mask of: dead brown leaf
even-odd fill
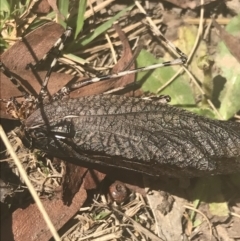
[[[23,209],[18,209],[7,219],[2,223],[1,228],[1,240],[14,241],[21,241],[26,240],[30,241],[37,240],[46,241],[51,238],[51,234],[36,205],[37,204],[30,204],[27,208]],[[79,209],[85,201],[87,197],[86,191],[82,186],[78,193],[74,197],[70,206],[66,206],[61,199],[61,194],[59,191],[56,197],[52,200],[46,199],[42,201],[43,205],[47,212],[53,224],[57,230],[61,228]]]
[[[47,0],[41,0],[37,2],[34,6],[32,10],[33,13],[41,13],[39,14],[49,13],[51,9],[51,7],[48,2]]]
[[[213,24],[219,32],[220,37],[223,41],[228,49],[231,53],[238,61],[240,64],[240,48],[239,50],[240,43],[240,38],[232,35],[230,34],[215,21],[215,19],[213,19]]]
[[[98,185],[104,178],[105,174],[102,173],[94,170],[88,170],[87,168],[83,167],[67,162],[65,162],[66,167],[66,171],[63,182],[63,197],[64,203],[68,205],[71,203],[74,196],[79,190],[81,184],[83,188],[87,190],[91,189],[95,189]]]
[[[18,71],[16,75],[13,76],[15,76],[20,80],[23,85],[29,89],[33,94],[34,92],[37,97],[37,93],[39,93],[41,86],[40,81],[37,80],[35,75],[30,71],[24,70],[20,71]],[[70,81],[77,79],[77,78],[70,75],[68,75],[60,73],[52,73],[51,77],[51,81],[49,81],[48,88],[50,94],[54,94],[55,93],[62,87]],[[22,94],[21,93],[17,88],[6,76],[1,73],[1,77],[0,86],[1,87],[0,98],[9,100],[8,99],[15,96],[19,96]],[[0,102],[1,106],[0,105],[1,110],[0,115],[1,113],[1,118],[12,119],[12,117],[6,114],[6,103]],[[44,72],[38,72],[38,73],[40,80],[44,79],[45,75],[46,75],[46,71],[42,71]]]
[[[39,93],[40,89],[40,84],[46,73],[39,73],[39,80],[30,70],[26,70],[26,66],[30,63],[35,63],[42,59],[45,54],[51,49],[53,45],[56,41],[62,34],[64,30],[62,26],[53,22],[44,25],[39,28],[28,34],[20,41],[16,43],[8,50],[1,55],[1,60],[3,63],[23,85],[33,93]],[[21,95],[21,93],[11,81],[1,72],[1,83],[0,98],[4,99],[8,99],[12,97]],[[49,84],[49,92],[59,90],[54,87],[57,85],[61,87],[66,84],[65,80],[69,81],[70,77],[68,75],[67,79],[64,75],[58,76],[60,75],[54,76],[54,73],[51,80]],[[1,118],[12,118],[6,115],[5,107],[5,103],[1,102]],[[59,77],[62,81],[62,86],[59,82]]]
[[[25,70],[27,65],[30,63],[34,64],[44,57],[44,56],[52,47],[59,37],[63,34],[64,30],[62,26],[53,22],[50,22],[40,27],[23,37],[21,41],[16,42],[11,48],[4,52],[1,56],[1,60],[4,64],[10,71],[14,72]]]

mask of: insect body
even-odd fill
[[[190,176],[190,177],[211,174],[225,174],[240,171],[240,123],[235,123],[218,121],[209,119],[154,101],[120,96],[104,95],[77,98],[63,101],[59,99],[71,91],[86,85],[111,78],[115,78],[132,73],[178,64],[183,64],[187,61],[187,57],[179,49],[175,48],[180,58],[172,61],[127,71],[123,71],[116,74],[91,78],[65,86],[58,92],[49,98],[46,89],[50,75],[56,63],[66,38],[71,34],[72,29],[68,28],[54,45],[56,49],[56,55],[53,59],[50,68],[45,77],[39,95],[35,100],[27,99],[22,108],[15,104],[14,97],[10,102],[9,112],[21,119],[23,124],[18,133],[25,144],[45,151],[51,155],[81,163],[89,163],[100,164],[133,170],[144,173],[157,176],[162,174],[175,177]],[[0,69],[13,81],[14,79],[11,74],[1,62]],[[32,97],[23,89],[21,94]],[[164,42],[168,44],[168,40],[162,37]],[[53,101],[44,106],[47,101]],[[34,106],[29,111],[29,106]],[[36,106],[36,111],[32,113]]]
[[[240,171],[240,124],[208,119],[169,105],[154,101],[128,97],[105,95],[99,95],[63,101],[56,101],[37,110],[25,120],[24,127],[25,131],[24,137],[30,139],[33,146],[60,158],[77,161],[79,164],[89,162],[133,170],[151,175],[165,175],[173,177],[179,177],[186,176],[190,177],[211,174],[224,174]]]

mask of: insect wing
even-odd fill
[[[58,153],[58,146],[55,141],[62,142],[58,145],[66,145],[70,147],[70,153],[65,152],[65,156],[74,156],[81,160],[81,156],[88,157],[93,163],[95,159],[104,164],[145,172],[154,175],[158,175],[165,174],[171,176],[196,176],[211,173],[216,174],[224,172],[232,172],[240,168],[240,161],[227,161],[230,159],[240,157],[240,130],[240,125],[237,123],[233,123],[208,119],[180,109],[172,107],[168,105],[148,100],[126,97],[104,95],[98,96],[85,97],[77,99],[70,99],[65,102],[54,102],[50,105],[44,106],[44,119],[40,110],[32,114],[27,120],[25,124],[31,130],[38,128],[44,128],[49,130],[47,137],[52,140],[47,142],[56,147],[54,155]],[[51,130],[62,123],[68,123],[74,132],[71,138],[64,136],[55,135]],[[77,154],[73,154],[72,149]]]

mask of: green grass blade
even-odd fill
[[[81,31],[84,23],[84,15],[86,11],[87,0],[80,0],[78,11],[77,22],[75,34],[74,39],[76,39],[78,35]]]
[[[106,31],[111,27],[113,23],[128,11],[132,9],[133,7],[133,5],[130,6],[124,9],[117,14],[112,18],[103,24],[96,28],[96,30],[92,33],[86,36],[81,40],[80,40],[79,44],[82,46],[84,46],[91,42],[94,39]]]
[[[76,63],[84,65],[84,64],[89,63],[89,62],[80,57],[73,54],[65,54],[64,57],[68,58],[66,59],[70,59],[70,60],[75,62]]]
[[[0,9],[1,14],[3,12],[11,13],[10,12],[10,6],[7,0],[1,0]]]
[[[59,10],[62,15],[66,18],[67,18],[69,11],[68,12],[69,6],[69,0],[59,0],[58,3]]]

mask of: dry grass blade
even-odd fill
[[[184,205],[185,208],[188,209],[192,210],[202,215],[208,224],[209,228],[209,240],[211,241],[212,239],[212,226],[209,220],[206,216],[206,214],[205,216],[202,212],[197,209],[195,209],[195,208],[188,205]]]
[[[30,192],[38,207],[44,219],[52,234],[56,241],[60,241],[61,240],[49,217],[42,204],[39,197],[38,196],[25,171],[19,159],[13,149],[3,129],[1,125],[0,126],[0,135],[4,143],[15,163],[18,168],[19,171]]]

